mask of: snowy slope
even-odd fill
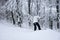
[[[0,40],[60,40],[60,33],[58,32],[53,31],[49,29],[45,30],[35,31],[34,33],[34,31],[30,29],[26,29],[15,26],[5,21],[3,22],[0,21]]]

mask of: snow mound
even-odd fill
[[[0,22],[0,40],[60,40],[60,33],[59,32],[55,32],[55,31],[49,29],[45,30],[41,30],[37,31],[39,30],[35,31],[28,29],[21,28],[13,25],[5,21],[4,22]]]

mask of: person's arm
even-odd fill
[[[36,16],[40,19],[42,17],[38,16]]]
[[[42,17],[39,18],[42,19],[46,16],[42,16]]]

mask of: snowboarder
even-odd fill
[[[37,26],[40,31],[41,29],[41,28],[38,21],[40,20],[38,19],[42,19],[46,16],[41,16],[40,18],[40,15],[33,16],[28,14],[29,15],[29,19],[33,22],[34,28],[34,32],[35,30],[36,32]]]
[[[40,26],[38,22],[39,21],[37,20],[41,18],[38,16],[34,16],[33,19],[34,30],[35,32],[38,26],[39,31],[40,30],[41,30]]]

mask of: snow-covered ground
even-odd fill
[[[37,31],[39,30],[35,31],[34,31],[30,29],[22,28],[12,25],[12,24],[5,21],[4,22],[0,21],[0,40],[60,40],[60,33],[49,29],[45,30],[43,30]]]

